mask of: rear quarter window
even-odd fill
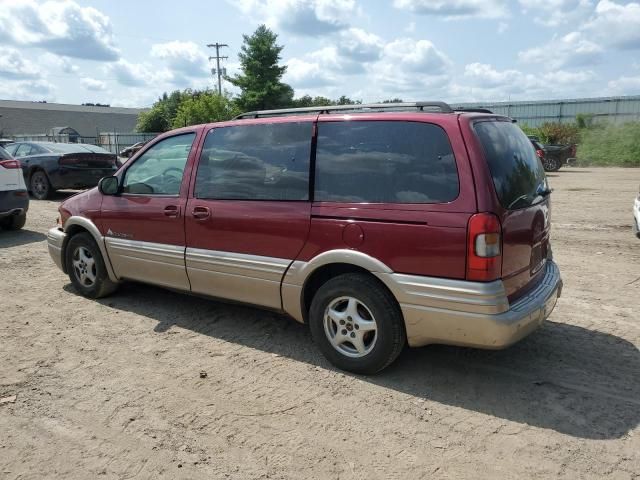
[[[417,122],[395,121],[349,121],[320,123],[318,129],[315,181],[315,201],[370,203],[440,203],[449,202],[458,197],[459,185],[456,163],[446,132],[437,125]]]
[[[541,188],[547,188],[546,177],[541,163],[530,140],[518,126],[511,122],[503,121],[481,121],[474,124],[474,129],[484,151],[484,155],[488,164],[496,192],[501,205],[507,209],[515,209],[528,207],[542,198],[538,193]]]

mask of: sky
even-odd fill
[[[189,88],[215,88],[209,43],[225,43],[230,46],[221,51],[230,58],[223,62],[229,74],[237,72],[242,37],[264,23],[278,35],[278,43],[284,46],[281,63],[288,66],[283,80],[294,88],[296,97],[307,94],[337,98],[343,94],[369,103],[398,97],[406,101],[443,100],[451,102],[527,100],[640,94],[640,0],[182,0],[178,1],[118,0],[0,0],[0,99],[79,103],[100,103],[128,107],[149,107],[165,91]],[[222,87],[235,94],[232,86],[225,82]]]

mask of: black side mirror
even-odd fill
[[[104,195],[116,195],[119,190],[119,181],[118,177],[114,176],[108,176],[104,177],[99,181],[98,186],[99,191]]]

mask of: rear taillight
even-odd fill
[[[0,166],[1,166],[7,169],[17,169],[21,168],[21,164],[20,164],[19,160],[13,159],[8,159],[10,160],[6,160],[0,161]]]
[[[59,158],[58,163],[60,165],[76,165],[80,163],[80,158],[63,156]]]
[[[536,150],[536,155],[541,159],[545,158],[544,157],[544,151],[540,149]]]
[[[468,224],[468,238],[467,267],[466,276],[467,280],[480,281],[492,281],[500,278],[502,261],[502,243],[501,226],[498,219],[495,215],[488,213],[478,213],[471,217]]]

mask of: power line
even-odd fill
[[[216,59],[216,65],[215,73],[217,74],[218,90],[219,95],[221,95],[221,78],[222,74],[220,66],[220,60],[228,59],[228,56],[221,56],[219,51],[221,47],[228,47],[228,44],[221,44],[216,42],[215,44],[207,44],[207,47],[216,49],[216,56],[210,56],[208,60]]]

